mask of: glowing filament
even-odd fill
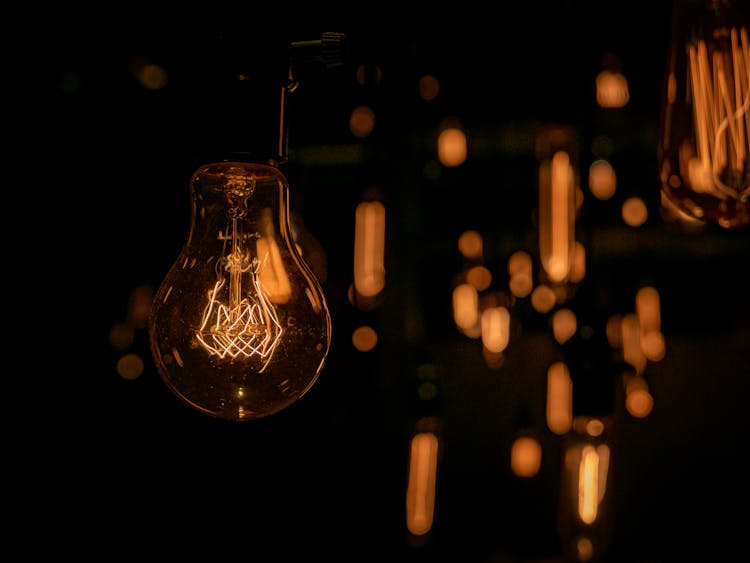
[[[258,260],[249,261],[242,251],[240,242],[242,238],[237,231],[237,221],[233,220],[231,240],[233,249],[226,258],[225,268],[229,278],[228,304],[220,301],[219,296],[226,283],[226,278],[220,278],[208,293],[208,299],[196,337],[209,354],[224,358],[243,358],[260,357],[264,362],[260,372],[266,368],[283,332],[274,308],[262,290],[260,281],[257,274]],[[247,294],[243,296],[242,278],[244,274],[249,277],[251,287]]]
[[[688,175],[693,191],[711,193],[722,199],[732,198],[739,199],[750,196],[750,187],[746,186],[740,191],[723,181],[724,170],[729,169],[731,177],[744,171],[750,145],[748,134],[750,126],[750,43],[746,27],[739,30],[732,28],[730,34],[730,47],[728,53],[717,51],[710,55],[704,40],[688,47],[689,68],[696,132],[696,155],[686,162]]]
[[[587,445],[583,449],[579,466],[578,493],[578,507],[579,515],[582,521],[587,524],[593,523],[597,516],[598,508],[599,487],[598,483],[599,473],[599,457],[596,450],[593,446]]]

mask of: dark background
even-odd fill
[[[464,264],[456,246],[459,234],[473,228],[485,236],[485,262],[502,290],[506,259],[517,248],[533,251],[536,168],[533,139],[543,124],[564,123],[579,131],[581,186],[600,135],[611,140],[619,191],[608,203],[587,198],[577,227],[588,254],[587,275],[572,304],[597,337],[570,356],[572,365],[601,368],[601,378],[580,377],[575,410],[614,417],[615,518],[608,561],[725,561],[724,553],[745,553],[749,306],[747,284],[748,234],[707,227],[696,232],[676,229],[661,220],[655,144],[672,4],[660,2],[538,2],[434,6],[428,11],[374,4],[353,15],[320,7],[230,10],[208,6],[173,14],[122,6],[109,16],[78,17],[72,10],[49,18],[41,32],[49,177],[57,213],[53,241],[61,366],[52,383],[65,389],[62,423],[51,425],[56,480],[41,519],[59,534],[58,552],[110,561],[117,555],[205,555],[207,559],[289,560],[294,559],[505,562],[562,561],[563,553],[556,525],[560,439],[544,427],[545,367],[562,352],[551,339],[547,319],[519,302],[513,314],[520,328],[499,370],[486,367],[479,343],[460,334],[451,322],[451,289]],[[188,183],[193,170],[234,150],[266,150],[277,141],[278,98],[290,42],[318,38],[328,30],[347,34],[347,64],[328,69],[316,62],[296,66],[300,87],[289,99],[290,159],[283,169],[290,181],[293,207],[325,251],[327,270],[323,285],[332,315],[334,341],[319,382],[300,401],[270,418],[239,423],[211,419],[181,403],[160,380],[149,354],[146,330],[138,327],[129,350],[142,356],[146,368],[135,381],[119,377],[108,331],[128,315],[129,299],[136,287],[157,288],[185,240],[189,224]],[[646,283],[659,288],[667,355],[646,370],[655,410],[645,419],[632,418],[623,408],[621,383],[601,344],[606,317],[633,311],[635,290]],[[387,208],[387,288],[379,307],[363,312],[350,303],[355,206],[375,189]],[[409,537],[403,517],[409,442],[416,422],[427,414],[441,421],[441,450],[434,528],[422,538]],[[445,117],[458,118],[468,135],[469,160],[457,169],[439,168],[433,145]],[[603,110],[595,104],[594,77],[612,59],[629,80],[630,102],[620,110]],[[544,446],[542,468],[536,478],[521,480],[509,471],[509,447],[520,431],[532,431]],[[166,87],[151,91],[137,82],[132,70],[142,59],[158,64],[169,73]],[[630,194],[645,199],[650,219],[638,229],[623,225],[618,206]],[[362,103],[376,110],[375,131],[363,140],[348,131],[349,113]],[[366,354],[352,348],[351,332],[362,323],[377,328],[378,346]],[[418,78],[427,72],[440,78],[440,95],[430,103],[418,98]],[[435,400],[420,400],[416,391],[427,376],[440,390]]]

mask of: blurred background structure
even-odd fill
[[[174,19],[132,11],[111,25],[84,23],[71,12],[49,20],[44,65],[50,186],[57,211],[53,242],[61,367],[51,375],[64,389],[63,424],[50,423],[60,474],[54,509],[77,508],[75,522],[57,516],[54,529],[68,529],[59,552],[108,560],[116,553],[203,553],[212,561],[271,553],[277,561],[298,554],[335,561],[371,560],[493,562],[621,561],[626,562],[725,561],[728,552],[747,557],[746,417],[749,385],[750,311],[745,269],[750,255],[750,231],[682,218],[663,201],[657,150],[673,9],[670,2],[562,2],[516,3],[426,11],[376,5],[349,19],[315,10],[186,13]],[[332,318],[332,344],[320,378],[302,399],[268,418],[235,422],[208,417],[180,401],[160,379],[149,349],[146,319],[154,294],[185,243],[190,225],[189,180],[195,169],[235,151],[269,151],[278,141],[279,97],[288,69],[288,46],[333,31],[347,35],[346,61],[338,66],[303,60],[296,66],[297,89],[288,95],[289,159],[281,168],[289,181],[295,239],[324,290]],[[570,491],[570,464],[581,469],[593,450],[601,503],[587,529],[570,510],[586,496]],[[563,169],[572,230],[552,221]],[[570,237],[563,281],[553,233]],[[587,427],[594,450],[577,440]],[[747,3],[735,2],[747,21]]]

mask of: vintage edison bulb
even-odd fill
[[[673,209],[691,219],[729,229],[746,228],[750,222],[750,41],[748,33],[750,5],[746,0],[675,0],[661,106],[659,139],[657,151],[661,189],[666,209]]]
[[[289,209],[289,188],[286,178],[275,166],[237,161],[206,164],[194,172],[190,181],[191,221],[187,242],[156,293],[149,322],[150,345],[159,374],[171,390],[187,404],[208,415],[229,420],[257,419],[273,414],[289,406],[305,394],[319,377],[330,347],[331,325],[329,310],[320,284],[301,256],[292,237]]]

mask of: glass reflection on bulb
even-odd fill
[[[150,344],[157,368],[163,380],[180,399],[205,414],[230,420],[243,420],[264,417],[286,408],[305,394],[319,377],[330,347],[331,325],[329,310],[319,282],[301,256],[293,239],[289,211],[289,186],[283,174],[274,166],[245,162],[221,162],[202,166],[191,177],[191,223],[187,242],[157,291],[149,321]]]

